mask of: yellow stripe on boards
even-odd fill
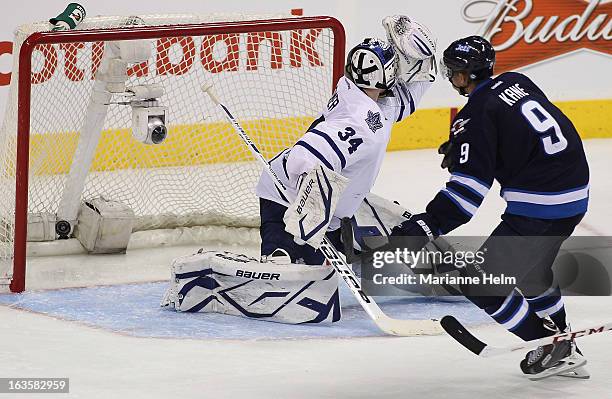
[[[91,171],[109,171],[125,169],[188,166],[226,162],[224,163],[239,162],[254,159],[228,122],[169,126],[168,137],[164,142],[158,145],[148,145],[139,142],[132,137],[131,129],[104,130],[98,144]],[[32,134],[30,146],[30,172],[36,175],[63,174],[68,172],[78,144],[78,132],[61,132],[59,133]],[[303,134],[312,121],[312,117],[297,117],[293,118],[253,120],[242,122],[243,127],[258,146],[266,158],[271,158],[281,150],[290,146]]]
[[[123,169],[190,166],[226,162],[240,162],[253,159],[229,123],[219,122],[203,124],[190,124],[170,126],[168,137],[161,145],[146,145],[135,140],[131,134],[131,129],[104,130],[98,146],[92,167],[92,171],[110,171]],[[450,108],[420,109],[408,118],[394,126],[387,151],[435,148],[448,139],[450,120]],[[32,134],[30,146],[30,169],[36,175],[63,174],[68,173],[78,142],[78,134],[74,132]],[[270,158],[299,139],[313,120],[310,116],[289,118],[242,121],[242,125],[258,146],[266,158]],[[572,120],[583,139],[612,137],[612,100],[589,100],[585,101],[557,102],[557,106]]]
[[[393,151],[430,148],[435,148],[448,139],[450,123],[450,108],[445,108],[417,110],[413,115],[394,126],[390,143],[387,151]],[[574,124],[580,135],[583,139],[598,138],[612,138],[612,100],[586,100],[584,101],[554,102],[558,107],[565,113]]]
[[[608,138],[612,137],[612,100],[586,100],[584,101],[558,102],[555,103],[569,118],[574,124],[580,135],[583,139],[598,138]]]
[[[408,118],[394,125],[387,151],[394,151],[429,148],[436,148],[442,143],[448,139],[450,120],[450,108],[439,108],[437,109],[424,109],[418,110]]]

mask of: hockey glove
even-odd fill
[[[438,153],[444,156],[441,165],[441,169],[447,169],[451,171],[454,165],[452,155],[453,143],[449,140],[440,145],[438,149]]]
[[[382,24],[386,31],[389,40],[398,54],[399,62],[397,75],[406,82],[417,81],[434,81],[436,72],[437,65],[435,60],[436,46],[436,39],[428,28],[406,16],[401,15],[387,16],[383,19]],[[429,73],[433,70],[434,74]]]
[[[320,245],[331,221],[341,195],[349,182],[347,178],[318,164],[301,180],[301,184],[295,200],[287,209],[284,216],[285,230],[293,235],[298,239],[317,249]]]
[[[439,229],[434,218],[427,213],[422,213],[420,214],[412,215],[410,219],[393,228],[391,236],[422,236],[427,239],[423,244],[434,239],[439,235],[438,233]]]

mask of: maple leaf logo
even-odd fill
[[[381,121],[381,116],[379,112],[374,113],[370,109],[365,120],[369,127],[372,131],[374,134],[379,129],[383,127],[383,125]]]

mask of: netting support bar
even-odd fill
[[[73,229],[77,219],[80,201],[84,188],[87,176],[92,164],[97,146],[100,140],[112,95],[111,93],[107,91],[105,82],[96,79],[94,83],[83,126],[80,131],[79,139],[77,148],[63,192],[59,205],[57,216],[58,221],[62,220],[68,221]]]

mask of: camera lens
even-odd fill
[[[153,144],[158,144],[164,141],[167,136],[167,129],[163,121],[159,118],[149,118],[148,128],[150,133],[150,139]]]
[[[151,135],[151,139],[154,144],[158,144],[164,141],[167,135],[167,128],[163,125],[159,125],[154,128]]]
[[[71,226],[70,223],[64,220],[61,220],[56,222],[55,228],[56,232],[60,239],[68,239],[71,230]]]

